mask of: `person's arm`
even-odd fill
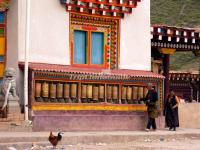
[[[177,96],[175,96],[175,99],[177,104],[173,106],[173,109],[177,107],[178,107],[179,103],[179,100]]]

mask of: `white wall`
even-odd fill
[[[65,7],[61,5],[59,0],[33,0],[31,1],[30,34],[30,47],[29,51],[30,55],[29,62],[37,62],[55,64],[61,64],[68,65],[70,64],[69,41],[69,13],[67,13]],[[24,61],[25,33],[25,20],[26,8],[25,6],[26,0],[19,0],[19,22],[20,20],[19,27],[19,61]]]
[[[18,29],[18,8],[17,1],[10,1],[10,8],[8,12],[7,13],[7,62],[6,67],[12,67],[16,69],[17,67],[18,69]]]
[[[150,34],[150,0],[141,0],[143,1],[139,2],[137,7],[133,9],[133,10],[132,14],[128,14],[123,18],[125,19],[121,19],[121,27],[120,36],[121,34],[120,41],[120,61],[119,68],[122,69],[146,70],[151,70],[151,55]]]
[[[20,79],[21,77],[19,73],[18,62],[18,34],[19,36],[18,27],[18,1],[16,0],[12,1],[10,1],[9,5],[9,9],[7,13],[7,60],[6,65],[7,69],[9,67],[15,68],[16,72],[16,76],[17,90],[17,94],[19,95],[20,99],[20,104],[23,103],[23,93],[22,95],[23,86]]]
[[[69,13],[66,12],[65,7],[60,4],[59,0],[31,0],[31,8],[30,45],[30,62],[38,62],[55,64],[59,64],[70,65],[69,35]],[[125,15],[124,19],[121,19],[120,44],[120,61],[119,68],[122,69],[147,70],[151,70],[151,56],[150,33],[150,0],[144,0],[141,2],[139,2],[137,7],[133,9],[132,14]],[[19,39],[19,61],[24,61],[24,52],[25,30],[25,4],[26,0],[18,0],[19,2]]]

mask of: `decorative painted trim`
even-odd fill
[[[152,47],[161,48],[167,48],[176,49],[176,51],[185,51],[185,50],[189,51],[193,51],[200,50],[200,45],[196,44],[189,44],[173,43],[161,41],[153,41],[152,39],[151,44]]]
[[[11,0],[0,0],[0,11],[6,11],[9,7],[9,1]]]
[[[103,74],[103,73],[99,75],[97,74],[90,74],[72,73],[67,73],[49,72],[45,72],[38,71],[34,72],[35,75],[35,79],[42,79],[47,80],[45,79],[52,80],[66,80],[83,81],[93,81],[94,83],[95,79],[97,82],[97,80],[101,82],[103,81],[112,82],[132,82],[136,81],[141,82],[148,82],[159,81],[162,79],[154,77],[133,77],[126,75],[128,76],[120,75],[115,75]]]
[[[83,15],[74,13],[70,13],[70,48],[72,52],[71,53],[71,61],[72,65],[74,65],[73,62],[73,41],[73,33],[74,29],[91,30],[103,31],[105,34],[105,52],[106,52],[104,56],[105,66],[104,68],[116,69],[118,66],[118,53],[119,47],[117,44],[119,41],[119,19],[114,19],[105,17],[101,17],[88,15]],[[78,66],[83,66],[92,67],[91,65],[75,65]],[[97,67],[98,67],[98,65],[94,66]]]
[[[96,15],[103,16],[107,16],[117,18],[123,18],[124,16],[124,14],[130,14],[132,13],[132,9],[136,7],[138,2],[140,2],[140,0],[114,0],[110,1],[104,0],[103,1],[99,0],[60,0],[61,4],[63,4],[66,6],[66,10],[69,12],[74,12],[84,14]]]
[[[196,29],[182,28],[169,26],[161,25],[153,25],[151,28],[151,34],[152,36],[151,41],[151,45],[152,47],[163,48],[168,48],[175,49],[178,51],[184,51],[188,50],[193,51],[200,50],[200,32],[196,31],[194,30]]]
[[[32,110],[35,111],[49,111],[47,110],[54,111],[58,110],[67,111],[85,110],[97,110],[102,111],[100,110],[109,111],[145,111],[147,110],[145,105],[143,104],[136,105],[138,104],[131,105],[121,104],[122,105],[114,104],[81,104],[68,104],[66,105],[65,103],[61,104],[56,104],[40,103],[42,104],[38,103],[32,105]]]

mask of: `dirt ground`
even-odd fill
[[[64,147],[59,147],[68,150],[200,150],[200,139],[198,139],[194,137],[193,139],[183,138],[185,139],[173,139],[169,140],[161,139],[152,141],[149,139],[145,139],[144,141],[138,142],[121,143],[113,144],[109,144],[101,143],[85,145],[79,144],[81,145],[68,145]]]
[[[146,139],[135,142],[121,143],[115,143],[111,144],[101,143],[83,144],[71,145],[58,145],[56,149],[59,150],[200,150],[200,141],[199,137],[188,137],[172,139],[165,139],[163,138],[151,140],[150,138],[146,138]],[[38,144],[40,143],[33,143],[33,146],[24,144],[6,146],[8,147],[4,149],[11,150],[15,150],[11,148],[15,148],[18,150],[53,150],[52,145],[51,147],[49,143],[43,144],[45,143]]]

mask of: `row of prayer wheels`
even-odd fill
[[[105,87],[104,85],[92,84],[82,84],[81,87],[81,98],[82,102],[104,102],[105,96]],[[88,101],[85,101],[86,100]]]
[[[78,86],[77,83],[50,83],[46,82],[40,83],[42,82],[36,82],[35,85],[35,96],[36,100],[44,99],[65,99],[63,100],[72,99],[77,99],[77,90]]]
[[[145,87],[135,86],[122,86],[122,92],[121,99],[124,100],[135,100],[139,99],[138,100],[145,97],[148,91],[149,90]]]
[[[105,90],[105,85],[101,84],[81,84],[81,87],[78,87],[78,83],[65,83],[45,82],[36,82],[35,85],[35,97],[36,101],[46,101],[50,100],[52,101],[57,100],[61,102],[72,102],[68,100],[72,100],[74,99],[78,101],[78,93],[80,94],[79,97],[82,102],[106,102],[104,101],[110,102],[114,102],[119,103],[119,98],[120,100],[119,93],[119,85],[107,85]],[[121,99],[124,100],[137,100],[141,98],[145,97],[146,94],[148,90],[144,87],[132,86],[122,86],[121,89]],[[82,91],[78,91],[79,88]]]

